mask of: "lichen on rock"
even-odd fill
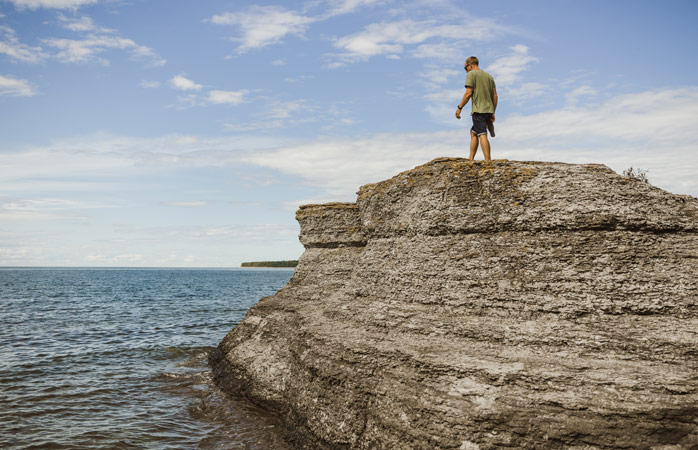
[[[251,309],[242,323],[228,334],[210,358],[215,379],[226,393],[244,396],[278,414],[287,423],[289,440],[298,448],[357,449],[463,449],[527,448],[534,449],[698,448],[698,198],[677,195],[619,175],[604,166],[537,162],[494,161],[488,164],[456,158],[440,158],[386,180],[360,187],[357,202],[302,206],[297,212],[304,252],[289,284]]]

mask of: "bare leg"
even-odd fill
[[[491,161],[490,149],[491,149],[487,134],[484,134],[479,136],[479,140],[482,146],[483,156],[484,154],[485,160],[486,161]],[[472,148],[472,140],[471,142],[471,150]]]
[[[478,147],[478,138],[471,130],[470,154],[469,159],[472,161],[475,157]]]

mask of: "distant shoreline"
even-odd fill
[[[243,262],[241,265],[242,268],[295,268],[298,264],[298,260],[286,260],[284,261],[269,261],[247,262]]]

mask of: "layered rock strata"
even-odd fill
[[[441,158],[381,182],[360,187],[357,202],[302,206],[297,213],[305,251],[289,284],[273,296],[262,299],[225,338],[210,358],[216,380],[227,393],[244,396],[280,415],[289,427],[289,439],[298,448],[359,449],[698,449],[698,199],[671,194],[598,165],[496,161],[489,164],[458,159]]]

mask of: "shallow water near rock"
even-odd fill
[[[224,397],[212,382],[207,361],[209,353],[259,299],[275,292],[287,283],[293,272],[281,269],[124,269],[0,268],[0,405],[0,448],[124,448],[285,449],[278,424],[273,417],[249,404]]]

